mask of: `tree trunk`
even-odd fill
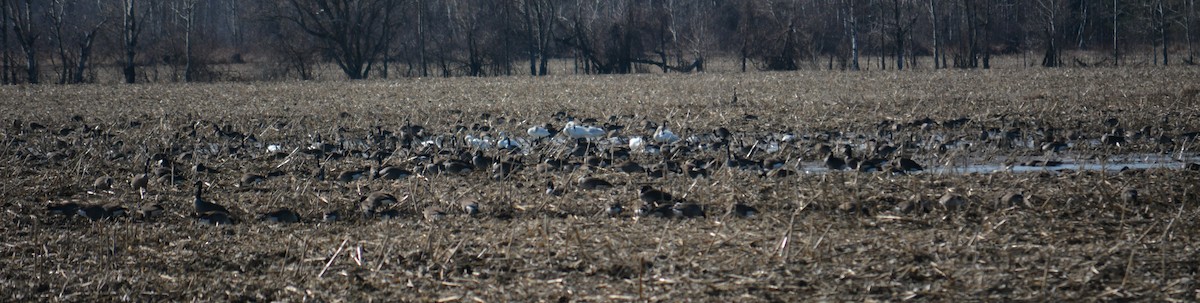
[[[934,70],[944,66],[939,65],[938,59],[941,51],[940,48],[938,32],[939,32],[938,28],[936,4],[935,0],[929,0],[929,5],[931,20],[932,37],[933,49],[933,54]]]
[[[1,67],[0,68],[0,78],[3,84],[10,84],[16,81],[14,77],[10,77],[10,68],[12,61],[8,37],[10,21],[8,15],[9,3],[8,1],[0,0],[0,42],[3,46],[2,62],[0,62]]]
[[[186,12],[185,25],[185,57],[184,82],[193,82],[193,48],[192,35],[195,13],[195,9],[196,1],[190,1],[185,4],[184,3]]]
[[[855,14],[856,9],[855,0],[849,0],[849,6],[847,14],[848,15],[851,47],[851,69],[856,71],[860,70],[859,58],[858,35],[858,29],[857,18]]]
[[[101,27],[101,24],[99,24],[86,34],[83,40],[80,44],[80,52],[77,65],[75,69],[75,73],[73,79],[73,83],[83,83],[86,68],[88,64],[88,60],[90,59],[91,51],[95,37]]]
[[[1162,42],[1162,62],[1164,66],[1169,66],[1169,27],[1170,23],[1167,19],[1166,9],[1165,8],[1162,0],[1157,0],[1157,6],[1159,26],[1158,27]]]
[[[1195,11],[1194,0],[1188,0],[1188,13],[1186,14],[1185,29],[1185,36],[1187,47],[1187,52],[1188,60],[1187,60],[1189,64],[1195,64],[1194,54],[1192,42],[1192,34],[1191,29],[1193,25],[1193,20]]]
[[[136,49],[138,41],[138,37],[140,30],[136,14],[136,0],[125,0],[124,21],[123,31],[125,54],[125,59],[123,71],[125,83],[136,83],[136,65],[134,60],[136,55]]]
[[[1118,0],[1113,0],[1112,19],[1112,27],[1113,31],[1112,36],[1112,44],[1113,66],[1119,66],[1119,55],[1118,32],[1118,18],[1119,14],[1118,5]]]

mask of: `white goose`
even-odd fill
[[[537,125],[531,127],[527,130],[527,134],[534,139],[539,139],[551,136],[550,131],[545,127]]]
[[[582,138],[589,139],[597,138],[602,136],[607,132],[602,128],[577,124],[573,121],[569,121],[563,129],[562,132],[572,139],[578,139]]]
[[[667,127],[665,122],[657,128],[655,132],[653,137],[655,141],[662,143],[668,144],[673,143],[680,140],[680,137],[674,133]]]

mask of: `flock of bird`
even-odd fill
[[[254,172],[243,173],[236,184],[250,186],[281,175],[296,174],[321,182],[353,183],[362,180],[396,180],[442,176],[479,176],[483,179],[502,181],[518,176],[526,180],[547,174],[578,173],[578,178],[571,178],[575,191],[600,191],[638,188],[633,214],[639,217],[687,218],[708,217],[706,203],[668,192],[648,182],[639,184],[615,184],[601,175],[608,173],[643,175],[650,180],[676,177],[705,178],[722,171],[739,178],[782,178],[816,170],[907,174],[924,170],[923,166],[909,156],[921,152],[942,152],[958,138],[931,145],[916,134],[931,127],[960,128],[970,119],[939,121],[923,119],[905,123],[885,121],[874,136],[830,131],[798,134],[788,130],[737,134],[723,126],[701,131],[688,128],[684,137],[672,130],[668,122],[644,121],[622,124],[617,121],[634,117],[611,116],[605,124],[596,119],[579,120],[561,112],[552,117],[564,125],[558,128],[549,123],[535,125],[482,115],[483,124],[459,125],[449,132],[437,133],[407,122],[394,131],[378,126],[356,132],[338,126],[331,140],[318,133],[308,134],[308,141],[261,142],[254,134],[237,131],[233,126],[204,121],[190,123],[172,138],[198,142],[190,148],[174,145],[158,153],[145,152],[141,173],[130,177],[129,188],[143,198],[151,186],[185,187],[189,179],[179,172],[191,161],[193,201],[190,217],[204,224],[232,224],[240,221],[236,214],[216,201],[205,199],[205,177],[219,171],[206,165],[201,158],[266,159],[288,162],[308,154],[315,165],[311,170]],[[145,219],[163,215],[165,207],[153,202],[132,211],[117,203],[97,204],[62,202],[48,205],[50,213],[100,220],[136,215]],[[355,213],[364,218],[394,218],[407,215],[398,206],[403,200],[385,190],[362,194]],[[74,124],[52,132],[40,124],[15,121],[11,128],[21,134],[44,133],[62,137],[70,135],[117,140],[111,132],[99,126],[88,126],[81,117],[72,117]],[[419,211],[424,220],[437,221],[456,213],[469,217],[482,214],[481,200],[469,198],[458,199],[458,211],[448,211],[434,204]],[[302,222],[300,213],[285,207],[258,214],[257,220],[282,223]],[[68,151],[39,154],[26,147],[15,154],[27,160],[52,161],[75,155]],[[725,205],[725,215],[752,219],[759,213],[755,207],[741,202]],[[981,131],[979,142],[1020,141],[1020,135],[994,129]],[[544,182],[547,199],[567,193],[573,187],[556,185],[553,179]],[[111,176],[101,176],[91,185],[95,191],[112,191],[118,187]],[[1057,151],[1066,139],[1038,129],[1051,152]],[[620,217],[626,210],[619,198],[601,208],[607,216]],[[523,135],[513,135],[492,128],[504,125],[527,125]],[[938,202],[948,209],[965,203],[961,196],[948,195]],[[318,220],[335,221],[348,217],[337,210],[328,210]],[[1103,136],[1103,144],[1125,144],[1125,139],[1115,143],[1116,132]],[[111,158],[135,159],[118,151],[110,151]],[[268,127],[279,129],[288,125],[281,122]],[[141,122],[130,122],[128,128],[141,127]]]

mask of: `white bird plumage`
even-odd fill
[[[562,132],[572,139],[578,139],[582,138],[589,139],[597,138],[603,136],[606,131],[602,128],[577,124],[573,121],[569,121],[563,129]]]
[[[628,145],[631,151],[636,152],[643,152],[645,147],[644,140],[639,136],[633,136],[635,137],[630,137]]]
[[[464,137],[464,140],[468,145],[481,150],[486,150],[491,148],[491,143],[489,137],[485,136],[483,138],[479,138],[469,134]]]
[[[664,123],[658,127],[653,136],[654,140],[661,143],[665,143],[669,144],[680,140],[680,137],[671,131]]]
[[[551,134],[548,129],[544,127],[535,125],[536,126],[531,127],[527,130],[527,134],[533,138],[538,139],[550,136]]]

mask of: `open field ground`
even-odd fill
[[[3,301],[559,301],[689,301],[728,302],[861,301],[1075,301],[1091,300],[1200,301],[1200,170],[1195,140],[1200,128],[1200,68],[1141,68],[840,73],[836,72],[426,79],[356,82],[296,82],[249,84],[24,86],[0,87],[0,204],[0,295]],[[605,130],[598,138],[577,142],[564,135],[532,141],[526,130],[538,124],[562,131],[569,118]],[[271,223],[265,213],[286,208],[298,213],[298,223]],[[203,187],[203,199],[228,209],[198,214],[193,192]],[[672,144],[654,140],[661,125],[682,138]],[[643,185],[675,195],[665,202],[641,192]],[[728,210],[737,203],[758,209],[755,216]],[[374,204],[376,191],[391,194],[396,202]],[[144,191],[130,185],[139,174],[149,175]],[[464,212],[463,201],[476,201],[478,214]],[[589,189],[594,179],[612,183],[612,188]],[[504,136],[520,148],[500,150]],[[208,225],[224,214],[233,224]],[[557,184],[558,195],[548,194],[546,182]],[[382,167],[401,172],[389,179]],[[625,211],[609,215],[615,202]]]

